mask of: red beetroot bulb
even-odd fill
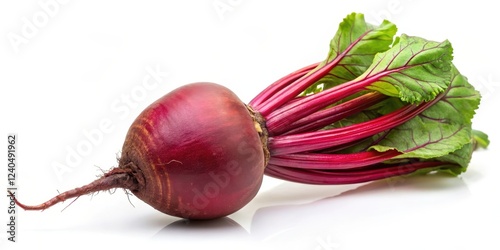
[[[261,185],[265,166],[262,145],[254,120],[246,106],[235,94],[225,87],[210,83],[195,83],[180,88],[164,96],[144,110],[131,126],[125,140],[120,161],[120,168],[131,169],[134,177],[139,183],[138,188],[132,191],[136,196],[161,212],[184,218],[203,219],[222,217],[235,212],[248,203],[257,193]]]
[[[222,217],[237,211],[245,205],[257,194],[262,182],[267,154],[263,147],[261,138],[264,134],[257,115],[231,91],[225,87],[212,83],[193,83],[181,87],[167,94],[146,108],[135,120],[130,127],[123,145],[119,166],[111,170],[98,179],[88,185],[65,192],[40,205],[32,206],[25,205],[16,200],[18,205],[27,210],[43,210],[65,200],[94,192],[116,188],[124,188],[129,190],[140,199],[163,213],[189,219],[209,219]]]

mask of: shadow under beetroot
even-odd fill
[[[194,220],[180,219],[169,224],[156,233],[152,239],[184,242],[187,246],[192,244],[199,245],[205,243],[212,243],[223,239],[229,241],[235,240],[240,241],[248,238],[249,234],[242,226],[233,220],[227,217],[211,220]],[[193,242],[189,242],[189,239],[193,239]]]

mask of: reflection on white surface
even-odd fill
[[[326,197],[309,203],[297,205],[280,205],[260,208],[252,219],[251,234],[257,240],[280,242],[285,242],[288,238],[290,243],[289,247],[300,246],[296,249],[303,249],[326,243],[333,248],[346,244],[354,244],[363,243],[369,237],[375,236],[373,240],[383,241],[384,238],[390,238],[389,234],[396,228],[387,227],[392,223],[394,216],[398,218],[396,225],[401,225],[411,234],[418,224],[411,226],[405,223],[405,219],[410,223],[427,211],[434,209],[439,212],[439,206],[451,206],[470,195],[468,188],[461,179],[437,175],[401,179],[399,183],[391,183],[383,181],[366,184],[330,197]],[[434,220],[427,223],[438,226]],[[288,192],[294,192],[294,188],[288,188]],[[281,193],[286,190],[278,190],[275,194]],[[283,184],[283,189],[291,184]],[[432,220],[432,217],[422,218]],[[359,239],[352,241],[348,238]]]
[[[462,179],[439,174],[400,179],[396,182],[381,181],[358,186],[333,186],[324,187],[284,183],[264,193],[260,193],[250,205],[257,208],[251,220],[250,226],[246,229],[236,221],[229,218],[211,221],[195,221],[179,220],[169,224],[153,236],[154,241],[170,244],[179,244],[185,247],[194,246],[201,246],[207,243],[221,244],[220,247],[241,246],[278,247],[282,249],[353,249],[359,247],[384,244],[391,249],[401,243],[410,242],[419,237],[443,228],[449,232],[440,232],[442,236],[450,235],[448,222],[460,209],[460,203],[471,196],[467,186]],[[315,197],[312,201],[299,204],[296,202],[307,197]],[[413,247],[424,247],[426,244],[418,243]],[[446,211],[450,209],[456,209],[456,211]],[[298,194],[295,200],[293,194]]]

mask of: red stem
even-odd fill
[[[408,175],[420,169],[435,168],[442,166],[449,166],[450,163],[435,161],[421,161],[421,162],[394,164],[380,164],[376,165],[372,168],[366,170],[348,171],[341,172],[339,171],[317,170],[302,169],[282,167],[270,164],[266,167],[265,171],[266,175],[288,181],[291,181],[308,184],[321,184],[325,185],[338,184],[352,184],[384,179],[392,177]]]
[[[395,150],[392,150],[384,152],[371,151],[343,154],[326,154],[314,153],[294,154],[279,156],[272,156],[269,163],[276,166],[289,167],[305,169],[319,169],[328,170],[351,169],[360,168],[385,161],[402,154]]]
[[[409,104],[393,112],[374,119],[369,121],[344,127],[331,129],[322,131],[318,131],[299,134],[280,136],[276,136],[269,138],[269,148],[272,155],[280,155],[317,150],[323,149],[340,145],[368,137],[400,125],[413,118],[438,101],[445,95],[442,93],[430,102],[422,103],[417,106]]]
[[[288,135],[295,134],[317,130],[354,114],[358,113],[387,98],[388,97],[377,92],[371,92],[345,102],[317,112],[303,118],[293,123],[292,123],[278,131],[272,130],[268,128],[270,135]]]
[[[325,76],[329,74],[335,66],[337,66],[348,54],[369,32],[367,31],[359,37],[348,46],[345,50],[341,52],[334,58],[321,67],[306,75],[292,84],[287,86],[274,94],[269,100],[264,101],[262,106],[260,106],[257,109],[266,119],[269,114],[283,105]],[[292,120],[295,121],[302,117]]]
[[[295,71],[283,77],[267,87],[249,102],[250,106],[257,110],[261,107],[264,102],[273,98],[275,94],[287,86],[291,84],[315,68],[319,65],[319,63],[315,63]]]
[[[256,109],[265,117],[276,109],[289,101],[298,95],[310,86],[325,76],[337,65],[341,58],[340,56],[339,58],[328,63],[323,66],[315,71],[309,74],[305,75],[296,81],[292,84],[287,86],[279,91],[275,93],[273,97],[267,100],[260,106]]]
[[[274,111],[265,117],[267,121],[267,128],[272,131],[280,131],[290,123],[294,122],[316,112],[317,111],[335,103],[362,90],[383,77],[401,69],[400,67],[399,69],[387,70],[367,77],[363,79],[356,79],[336,86],[318,93],[307,96],[298,101],[282,107]]]

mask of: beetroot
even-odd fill
[[[143,111],[131,126],[124,144],[119,168],[131,171],[130,179],[137,181],[137,188],[132,191],[136,196],[160,211],[179,217],[202,219],[225,216],[236,211],[248,203],[258,192],[263,178],[265,159],[262,143],[256,128],[260,126],[252,112],[228,89],[219,85],[208,83],[195,83],[180,88],[161,98]]]
[[[180,217],[194,219],[205,219],[223,217],[236,211],[245,205],[256,195],[262,182],[265,164],[265,154],[261,139],[264,134],[257,131],[262,131],[255,113],[250,109],[232,92],[223,86],[211,83],[194,83],[179,88],[164,96],[145,109],[131,125],[122,149],[122,155],[119,161],[119,165],[91,184],[61,194],[49,201],[37,206],[27,206],[17,203],[26,210],[38,210],[47,208],[61,201],[87,193],[114,188],[126,188],[139,198],[161,212]]]
[[[344,19],[330,45],[330,53],[325,61],[309,65],[280,79],[264,90],[246,105],[229,89],[213,83],[194,83],[183,86],[162,97],[144,110],[131,125],[124,143],[118,165],[90,184],[60,194],[47,202],[34,206],[25,205],[16,200],[17,205],[27,210],[43,210],[67,199],[103,190],[118,188],[128,189],[137,197],[163,213],[190,219],[210,219],[226,216],[242,208],[258,193],[264,174],[285,180],[311,184],[344,184],[365,182],[403,176],[441,172],[458,175],[466,170],[473,151],[479,147],[486,147],[489,141],[486,134],[471,129],[474,110],[479,107],[480,95],[452,63],[452,48],[449,41],[437,42],[403,34],[395,39],[396,26],[386,20],[379,26],[366,23],[362,14],[352,13]]]

